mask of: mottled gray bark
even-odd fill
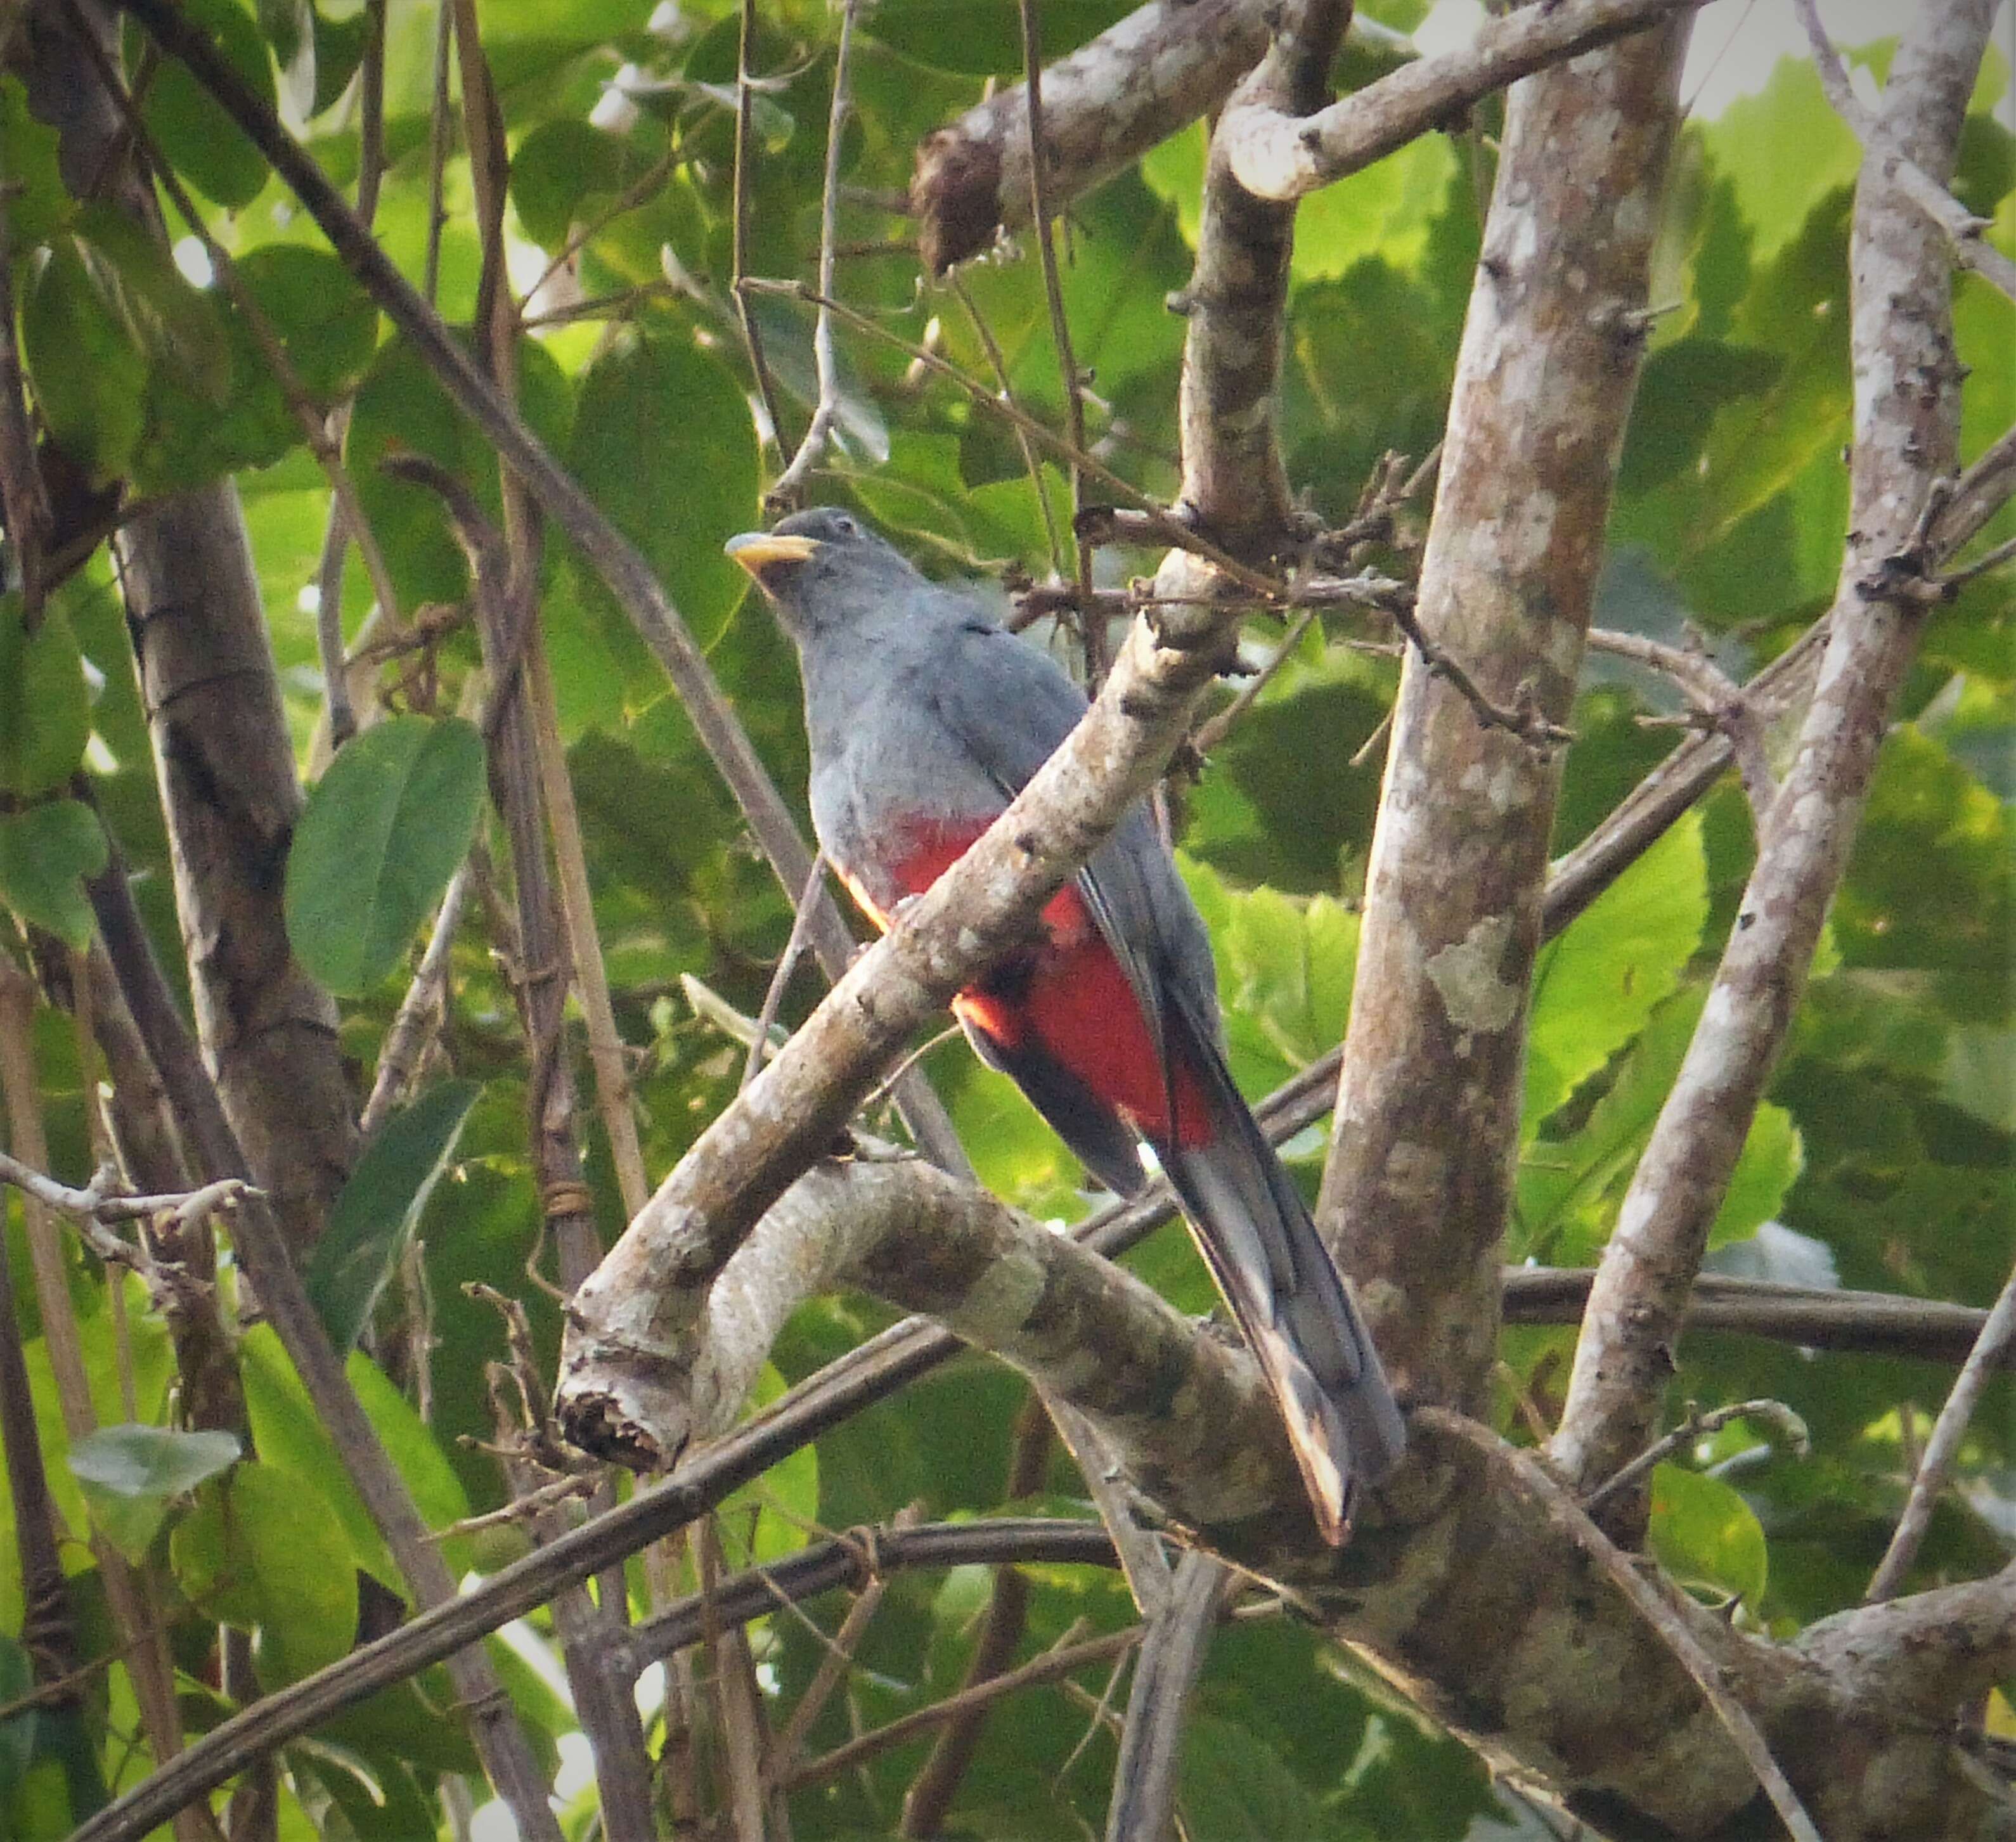
[[[1370,868],[1355,995],[1318,1221],[1358,1288],[1401,1396],[1461,1405],[1480,1401],[1496,1355],[1499,1311],[1497,1250],[1508,1212],[1521,1110],[1528,980],[1538,943],[1559,760],[1480,721],[1469,703],[1415,658],[1404,672]],[[1677,116],[1677,82],[1688,31],[1684,20],[1529,79],[1510,92],[1501,161],[1461,351],[1420,594],[1420,624],[1496,704],[1560,721],[1570,709],[1601,558],[1614,476],[1643,349],[1647,266]]]

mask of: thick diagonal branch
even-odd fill
[[[1940,233],[1897,185],[1889,156],[1893,151],[1942,182],[1952,172],[1962,121],[1996,9],[1996,0],[1959,0],[1917,14],[1892,68],[1880,131],[1864,160],[1851,236],[1851,347],[1856,384],[1850,531],[1825,653],[1795,759],[1759,840],[1759,857],[1693,1042],[1632,1181],[1593,1289],[1553,1455],[1583,1488],[1611,1473],[1647,1441],[1674,1365],[1672,1351],[1712,1221],[1790,1027],[1827,911],[1845,866],[1892,702],[1916,646],[1936,543],[1935,490],[1957,461],[1961,371],[1953,349],[1950,272]]]
[[[1228,105],[1215,135],[1240,184],[1258,198],[1291,201],[1361,170],[1419,135],[1427,126],[1459,124],[1477,102],[1528,75],[1699,6],[1705,0],[1557,0],[1557,4],[1519,7],[1483,24],[1472,43],[1456,52],[1410,65],[1306,117],[1238,97]]]

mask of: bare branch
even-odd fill
[[[1795,760],[1759,842],[1759,857],[1695,1035],[1626,1194],[1589,1300],[1553,1456],[1583,1488],[1611,1473],[1647,1442],[1672,1365],[1672,1351],[1708,1231],[1803,989],[1826,909],[1845,869],[1891,704],[1916,648],[1924,604],[1907,591],[1930,573],[1957,448],[1960,377],[1951,333],[1951,278],[1932,228],[1895,185],[1883,156],[1871,152],[1863,165],[1851,240],[1852,348],[1857,385],[1849,538],[1817,683]],[[1949,172],[1996,0],[1957,0],[1914,17],[1892,68],[1881,139],[1936,174]]]
[[[1285,201],[1298,199],[1369,166],[1427,131],[1457,128],[1475,103],[1527,77],[1703,5],[1705,0],[1555,0],[1555,4],[1516,8],[1483,23],[1468,46],[1402,68],[1305,119],[1255,102],[1236,99],[1227,107],[1218,131],[1233,174],[1255,197]]]
[[[1045,145],[1056,185],[1049,203],[1058,211],[1219,103],[1266,49],[1270,34],[1269,0],[1154,0],[1043,73]],[[1019,85],[999,92],[920,145],[909,200],[927,269],[936,274],[988,247],[999,228],[1016,228],[1028,222],[1030,145],[1026,92]],[[1395,64],[1417,55],[1408,39],[1367,20],[1353,21],[1353,46]]]
[[[1166,1604],[1147,1626],[1137,1658],[1108,1808],[1106,1842],[1164,1842],[1174,1814],[1183,1732],[1191,1696],[1207,1658],[1210,1639],[1239,1581],[1236,1574],[1207,1554],[1193,1550],[1179,1562]]]
[[[1722,1664],[1709,1655],[1682,1612],[1687,1603],[1675,1588],[1661,1590],[1614,1545],[1535,1456],[1506,1444],[1486,1427],[1449,1409],[1430,1407],[1419,1411],[1422,1422],[1468,1441],[1516,1482],[1517,1486],[1543,1509],[1550,1525],[1593,1558],[1684,1668],[1741,1752],[1795,1842],[1822,1842],[1822,1837],[1772,1754],[1757,1724],[1725,1682]]]
[[[823,306],[816,311],[813,341],[817,394],[812,418],[798,449],[765,498],[767,510],[787,511],[798,503],[808,476],[821,462],[840,408],[840,383],[830,309]],[[844,132],[851,105],[848,88],[852,37],[862,0],[843,0],[829,115],[826,163],[821,203],[821,230],[818,291],[829,300],[835,293],[837,196]],[[741,171],[747,129],[742,112],[743,92],[738,88],[738,175]]]
[[[1294,509],[1278,437],[1276,399],[1295,208],[1257,198],[1234,177],[1220,126],[1207,158],[1195,264],[1184,292],[1173,301],[1188,318],[1178,405],[1183,469],[1178,510],[1183,520],[1244,560],[1264,560],[1295,535]],[[1324,99],[1329,67],[1352,13],[1348,0],[1298,0],[1283,9],[1265,57],[1235,90],[1227,116],[1244,106],[1305,117]],[[1175,556],[1166,560],[1157,586],[1172,586],[1193,574]]]
[[[1418,654],[1404,668],[1370,868],[1355,985],[1318,1221],[1352,1277],[1402,1398],[1460,1401],[1482,1398],[1497,1355],[1499,1238],[1508,1211],[1517,1136],[1530,969],[1542,933],[1546,851],[1560,773],[1558,760],[1481,714]],[[1571,704],[1600,560],[1618,455],[1641,359],[1647,270],[1678,115],[1677,85],[1691,15],[1683,14],[1637,39],[1527,80],[1512,92],[1496,185],[1463,336],[1420,589],[1418,628],[1496,711],[1557,726]]]
[[[1872,1602],[1894,1598],[1929,1527],[1932,1511],[1982,1390],[1993,1372],[2016,1345],[2016,1274],[2012,1274],[1983,1327],[1979,1339],[1957,1376],[1926,1444],[1905,1507],[1891,1542],[1864,1596]]]
[[[1985,240],[1993,221],[1970,214],[1950,191],[1887,139],[1885,120],[1866,109],[1855,94],[1849,74],[1818,13],[1816,0],[1795,0],[1795,9],[1805,29],[1823,87],[1831,105],[1863,146],[1868,157],[1881,161],[1888,178],[1946,235],[1960,266],[1981,275],[2013,300],[2016,300],[2016,264]]]
[[[1738,1402],[1708,1412],[1690,1412],[1683,1421],[1582,1499],[1582,1509],[1592,1513],[1605,1498],[1634,1486],[1679,1450],[1738,1419],[1755,1419],[1776,1430],[1802,1457],[1810,1450],[1809,1436],[1804,1422],[1784,1404],[1766,1398]]]

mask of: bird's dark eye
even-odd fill
[[[833,527],[837,534],[843,537],[850,538],[859,535],[859,527],[855,521],[848,515],[841,514],[834,518]]]

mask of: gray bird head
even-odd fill
[[[860,625],[902,613],[923,581],[903,556],[854,515],[833,508],[822,507],[790,514],[767,532],[743,533],[728,541],[725,551],[753,576],[792,638],[802,642],[817,632]]]

